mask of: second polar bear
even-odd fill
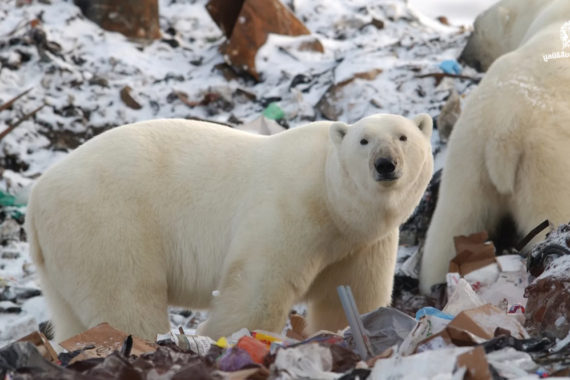
[[[420,286],[423,293],[429,293],[431,285],[444,281],[450,259],[454,257],[453,237],[487,230],[492,235],[502,217],[510,216],[515,222],[519,234],[524,235],[545,219],[557,224],[570,221],[570,199],[567,194],[570,187],[570,110],[567,103],[570,98],[570,59],[566,58],[548,60],[549,56],[565,56],[555,52],[570,53],[561,36],[570,30],[570,0],[503,0],[477,18],[474,31],[462,55],[467,61],[488,71],[478,87],[469,95],[462,113],[451,135],[440,188],[439,200],[427,234],[420,275]]]
[[[26,223],[32,254],[55,325],[56,340],[64,339],[104,321],[122,330],[152,340],[157,333],[169,331],[167,305],[210,309],[209,318],[200,333],[216,338],[244,328],[280,331],[294,302],[305,300],[309,307],[309,329],[340,329],[347,324],[335,287],[350,284],[360,311],[367,312],[390,303],[398,239],[398,227],[411,214],[426,187],[433,169],[430,139],[433,123],[427,114],[411,120],[396,115],[375,115],[363,119],[351,126],[340,122],[319,122],[267,137],[254,135],[206,122],[175,120],[157,120],[120,127],[92,139],[44,173],[32,190]]]

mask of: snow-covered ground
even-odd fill
[[[342,121],[352,122],[372,113],[386,112],[411,116],[425,111],[436,117],[452,89],[466,95],[474,85],[468,80],[446,78],[437,84],[433,77],[417,78],[421,74],[438,73],[440,61],[455,58],[465,44],[469,31],[458,27],[444,25],[432,18],[443,14],[450,17],[452,23],[461,24],[470,21],[480,8],[470,7],[473,2],[454,0],[467,12],[457,16],[446,11],[452,7],[441,1],[436,11],[423,15],[418,11],[430,8],[410,0],[415,9],[409,8],[404,0],[369,1],[365,0],[293,0],[295,13],[324,45],[325,53],[302,52],[295,50],[296,38],[273,35],[257,55],[257,68],[263,79],[259,84],[237,76],[227,80],[219,68],[225,61],[217,49],[225,39],[204,8],[206,0],[160,0],[160,24],[164,38],[146,46],[129,41],[120,34],[105,31],[85,19],[71,0],[3,0],[0,6],[0,105],[29,88],[29,93],[17,101],[12,108],[0,112],[0,130],[42,104],[47,105],[0,141],[0,192],[21,196],[37,176],[72,149],[93,135],[111,127],[140,120],[177,117],[206,119],[237,125],[257,119],[270,102],[274,102],[285,111],[285,122],[292,127],[333,114]],[[13,308],[14,312],[0,312],[0,346],[34,329],[49,317],[42,296],[27,298],[9,297],[9,292],[37,289],[26,243],[17,222],[26,208],[5,208],[0,227],[0,310]],[[29,37],[32,23],[44,31],[53,50],[43,61]],[[132,96],[142,108],[132,109],[121,100],[120,92],[126,86],[130,86]],[[176,93],[183,93],[191,101],[200,101],[208,94],[215,94],[215,101],[189,108]],[[172,313],[173,325],[195,323],[188,314],[176,311]],[[340,85],[360,73],[376,73],[365,79],[357,78]],[[436,132],[433,142],[437,151],[443,151]],[[373,19],[384,21],[383,29],[371,24]],[[464,67],[463,74],[479,77],[473,70]],[[326,93],[333,100],[324,105],[322,99]],[[438,168],[444,163],[440,153],[436,159]],[[13,304],[1,303],[6,299],[16,300]]]

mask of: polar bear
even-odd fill
[[[453,237],[485,230],[493,234],[503,217],[514,219],[518,233],[523,236],[546,218],[556,224],[570,221],[570,199],[566,194],[570,186],[570,111],[567,104],[570,97],[570,58],[548,60],[544,57],[563,48],[559,38],[561,28],[570,17],[570,0],[503,0],[477,18],[474,31],[462,55],[488,72],[478,87],[469,95],[462,113],[451,135],[440,188],[439,199],[427,234],[420,275],[420,288],[423,293],[429,293],[431,285],[445,281],[449,260],[454,257]],[[534,241],[544,236],[539,234]]]
[[[341,122],[318,122],[270,136],[259,136],[204,121],[156,120],[119,127],[93,138],[43,174],[32,188],[26,222],[31,252],[55,325],[56,340],[62,340],[102,322],[147,339],[169,330],[167,304],[210,309],[210,313],[200,332],[215,338],[233,333],[241,327],[279,331],[284,325],[291,306],[300,299],[309,303],[309,330],[342,328],[347,323],[335,289],[339,284],[351,285],[359,310],[366,312],[390,303],[398,239],[398,227],[411,214],[425,190],[433,170],[430,138],[433,120],[425,113],[411,120],[397,115],[382,114],[367,117],[350,126]]]

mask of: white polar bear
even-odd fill
[[[570,0],[503,0],[477,18],[474,31],[462,55],[469,62],[489,69],[479,86],[468,97],[463,111],[451,135],[440,188],[439,200],[427,234],[420,275],[420,288],[423,293],[429,293],[431,285],[445,281],[449,260],[454,257],[453,236],[486,230],[492,234],[503,217],[510,216],[515,222],[519,234],[524,235],[545,219],[557,224],[570,221],[570,199],[567,195],[570,184],[570,111],[568,104],[570,97],[570,59],[545,60],[545,55],[561,50],[560,29],[570,17]]]
[[[351,285],[359,310],[366,312],[390,303],[398,239],[398,227],[410,215],[425,190],[433,170],[430,140],[432,120],[424,113],[413,120],[394,115],[373,115],[350,126],[340,122],[318,122],[271,136],[260,136],[201,121],[157,120],[119,127],[92,139],[48,170],[36,183],[31,194],[27,218],[27,228],[32,254],[56,329],[56,340],[62,340],[104,321],[127,332],[149,339],[168,330],[167,304],[212,309],[208,319],[200,332],[215,338],[244,328],[278,331],[284,326],[290,307],[298,300],[307,300],[311,329],[339,329],[347,324],[337,296],[336,285]]]

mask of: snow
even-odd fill
[[[5,0],[0,3],[0,60],[21,65],[15,70],[4,67],[0,70],[0,105],[27,89],[33,89],[10,109],[0,112],[1,129],[45,102],[46,106],[0,141],[0,160],[10,155],[17,162],[0,169],[0,190],[25,199],[30,186],[37,177],[79,144],[108,128],[141,120],[164,118],[201,118],[235,125],[257,119],[271,99],[284,109],[288,126],[293,127],[324,118],[317,106],[322,96],[334,86],[349,80],[339,91],[334,104],[339,119],[350,123],[372,113],[387,112],[411,116],[424,112],[437,116],[451,90],[465,95],[475,87],[471,81],[445,78],[437,87],[433,78],[417,78],[418,75],[441,72],[438,66],[441,61],[455,58],[465,44],[469,31],[462,28],[446,26],[421,13],[422,8],[410,9],[404,0],[391,0],[375,3],[364,0],[292,0],[294,12],[312,32],[313,36],[292,37],[272,35],[258,53],[256,65],[263,80],[259,84],[243,78],[226,79],[216,66],[226,62],[217,49],[225,39],[204,8],[207,0],[160,0],[160,25],[164,38],[175,39],[180,46],[174,47],[160,40],[146,45],[130,41],[118,33],[104,31],[83,17],[71,0],[49,1],[32,0],[21,6],[14,0]],[[0,285],[38,289],[26,242],[21,239],[21,226],[0,225],[0,235],[6,234],[7,244],[0,247]],[[37,328],[37,324],[49,318],[43,298],[39,296],[21,302],[22,313],[16,314],[0,313],[0,346]],[[47,52],[48,61],[41,61],[34,45],[23,43],[31,21],[37,19],[49,42],[59,43],[61,50],[58,54]],[[207,314],[198,312],[190,315],[179,308],[170,308],[173,329],[180,325],[192,331]],[[220,94],[223,103],[189,107],[172,94],[176,91],[185,93],[190,101],[198,101],[211,91]],[[297,45],[316,36],[323,45],[324,53],[296,50]],[[131,95],[143,107],[138,110],[127,107],[120,98],[120,90],[126,86],[132,87]],[[443,166],[445,150],[435,130],[432,140],[436,157],[436,169]],[[370,80],[352,78],[357,74],[382,71]],[[458,21],[471,20],[476,12],[472,9]],[[480,74],[465,67],[463,74],[479,78]],[[384,21],[384,27],[380,29],[370,23],[375,19]],[[303,75],[307,78],[299,84],[292,85],[293,78]],[[19,64],[22,52],[29,55],[31,60]],[[417,247],[401,249],[401,254],[410,255]],[[25,212],[25,208],[4,209],[10,213]],[[253,95],[255,101],[243,96],[243,91]]]

